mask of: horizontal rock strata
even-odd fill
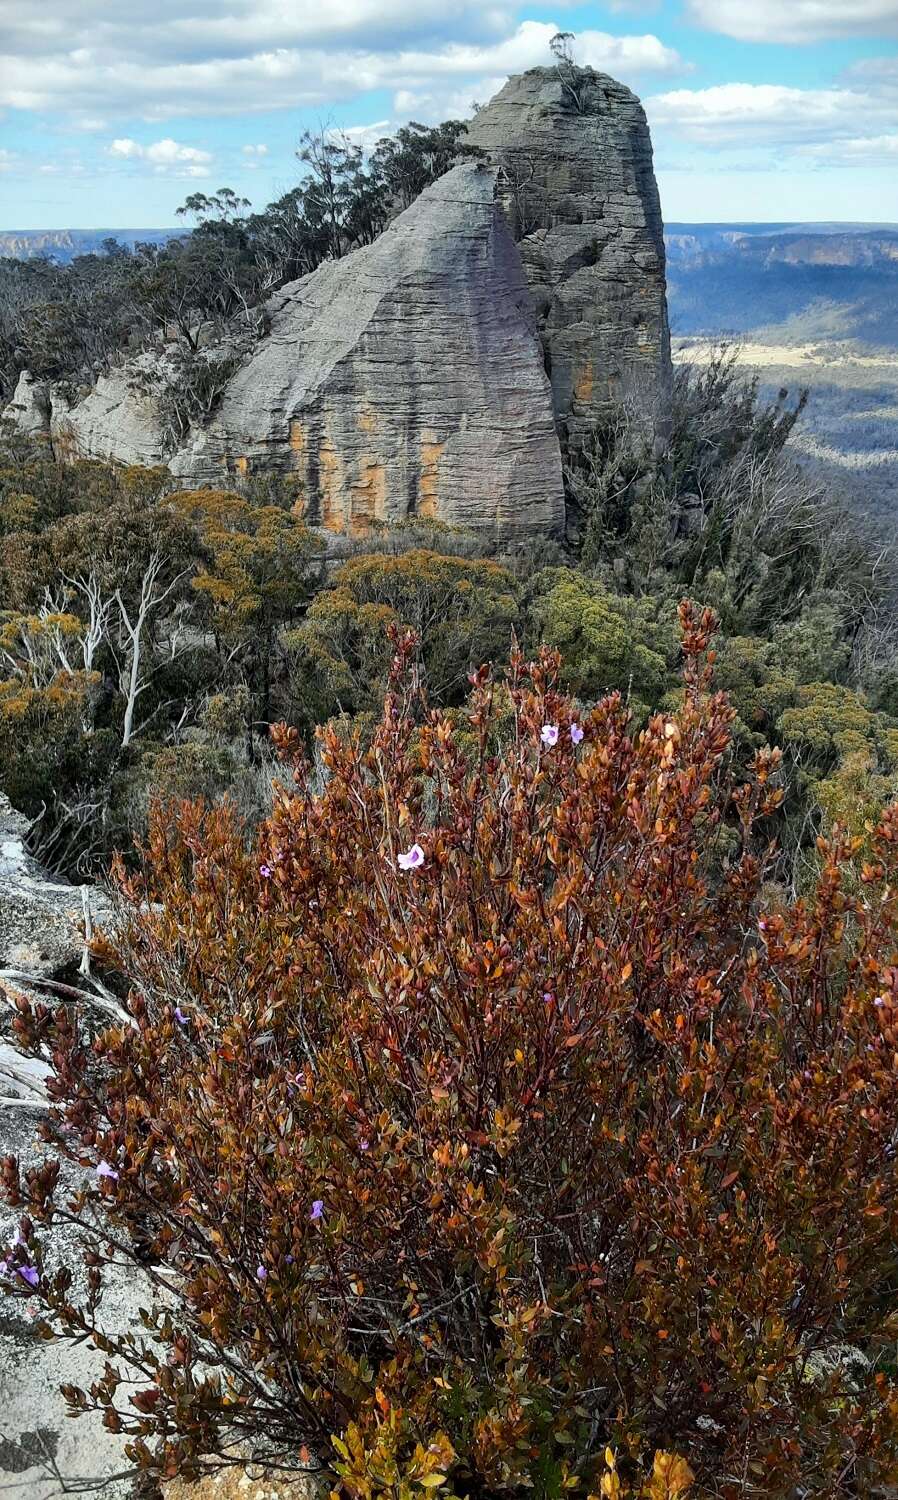
[[[512,232],[518,242],[541,333],[557,419],[563,437],[575,443],[586,436],[612,404],[624,402],[648,429],[664,430],[672,385],[662,220],[648,124],[637,96],[607,75],[562,64],[557,68],[535,69],[512,78],[470,124],[468,138],[499,170],[499,190]]]

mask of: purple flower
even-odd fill
[[[884,996],[880,995],[875,998],[873,1002],[876,1007],[883,1007],[886,1002]]]
[[[270,865],[266,863],[262,863],[259,868],[260,875],[265,879],[269,879],[273,873]]]
[[[312,1205],[309,1218],[313,1221],[318,1221],[323,1217],[324,1207],[323,1200],[315,1200]]]
[[[105,1159],[101,1160],[96,1169],[97,1178],[108,1179],[117,1181],[119,1178],[119,1172],[113,1168]]]
[[[540,737],[543,745],[548,748],[554,747],[557,744],[559,736],[559,729],[557,724],[547,724],[543,725],[540,733]]]
[[[555,995],[551,992],[543,992],[543,1000],[546,1005],[554,1003]]]
[[[359,1150],[366,1153],[370,1148],[370,1143],[368,1139],[363,1137],[359,1141]]]
[[[294,1257],[292,1254],[288,1254],[286,1258],[286,1264],[290,1265],[294,1264]]]
[[[28,1265],[15,1268],[18,1275],[29,1285],[33,1288],[37,1286],[39,1282],[39,1274],[36,1268]]]
[[[584,730],[579,724],[575,723],[570,726],[570,738],[574,746],[580,745],[584,737]]]
[[[178,1006],[174,1007],[174,1016],[176,1020],[180,1025],[185,1026],[189,1023],[189,1016]]]
[[[263,1282],[267,1277],[268,1273],[264,1265],[259,1264],[256,1270],[256,1278]]]
[[[407,871],[413,870],[421,867],[425,861],[424,851],[418,843],[414,843],[406,853],[400,853],[397,859],[397,863],[400,870]]]

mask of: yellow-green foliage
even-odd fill
[[[738,713],[741,726],[755,742],[760,743],[769,738],[780,716],[794,702],[797,686],[795,679],[781,668],[777,646],[772,642],[749,636],[736,636],[726,641],[721,649],[716,672],[716,685],[728,692]]]
[[[33,814],[54,797],[60,785],[70,784],[73,778],[89,776],[89,740],[85,733],[85,726],[90,714],[90,699],[98,681],[96,674],[58,672],[49,682],[36,686],[22,676],[12,676],[0,682],[0,785],[13,803],[26,813]]]
[[[862,696],[852,689],[830,682],[813,682],[800,687],[797,691],[797,703],[779,716],[778,727],[782,738],[810,772],[825,773],[841,758],[864,750],[871,743],[876,725],[875,716],[866,706]]]
[[[616,688],[652,706],[663,692],[676,651],[674,608],[651,597],[631,598],[613,595],[601,581],[568,569],[548,570],[537,579],[539,592],[533,603],[534,626],[542,641],[563,653],[565,685],[581,697],[597,699]]]
[[[223,491],[201,490],[178,495],[172,505],[177,514],[196,525],[205,562],[193,579],[193,589],[208,602],[216,630],[223,636],[240,634],[250,627],[267,631],[291,617],[309,596],[314,567],[321,555],[321,543],[296,516],[276,506],[257,506],[235,494]]]
[[[0,611],[0,672],[34,687],[48,687],[62,670],[63,676],[71,675],[68,669],[67,646],[79,637],[82,627],[79,617],[63,611],[48,612],[41,615],[26,614],[16,611]]]
[[[865,839],[869,829],[878,819],[887,803],[898,795],[898,776],[885,774],[877,769],[875,757],[869,748],[859,748],[850,751],[831,774],[814,785],[814,795],[823,813],[825,828],[830,831],[837,825],[847,829],[855,837]]]
[[[314,708],[325,716],[339,709],[352,713],[370,708],[382,693],[391,654],[385,632],[391,624],[416,633],[420,640],[419,657],[433,701],[448,704],[457,701],[465,687],[469,671],[488,660],[506,659],[518,614],[517,587],[509,571],[493,561],[460,559],[420,548],[399,556],[367,555],[350,560],[336,574],[333,585],[315,598],[301,627],[288,638],[300,673],[315,682],[320,697]]]

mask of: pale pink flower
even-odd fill
[[[574,746],[580,745],[584,737],[584,730],[579,724],[575,723],[570,726],[570,739]]]
[[[117,1181],[119,1178],[119,1172],[112,1167],[105,1159],[101,1160],[96,1169],[97,1178],[113,1180]]]
[[[543,745],[548,748],[554,747],[557,744],[559,736],[559,729],[557,724],[547,724],[543,725],[540,733],[540,737]]]
[[[400,853],[397,859],[397,863],[400,870],[409,871],[420,868],[425,862],[425,854],[419,843],[414,843],[406,853]]]

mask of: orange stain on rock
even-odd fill
[[[592,399],[594,387],[594,367],[591,360],[587,360],[577,375],[574,385],[574,397],[577,402],[588,404]]]
[[[330,440],[326,439],[319,448],[319,484],[321,499],[321,523],[326,529],[336,532],[343,532],[345,528],[345,519],[343,497],[343,465],[335,447]]]
[[[353,535],[364,535],[375,521],[380,522],[385,519],[386,508],[387,479],[385,465],[372,461],[363,461],[360,467],[360,478],[350,486],[350,522]]]
[[[423,433],[420,448],[420,470],[418,504],[418,515],[428,519],[436,519],[438,511],[438,485],[439,463],[445,447],[445,442],[439,442],[434,434]]]

